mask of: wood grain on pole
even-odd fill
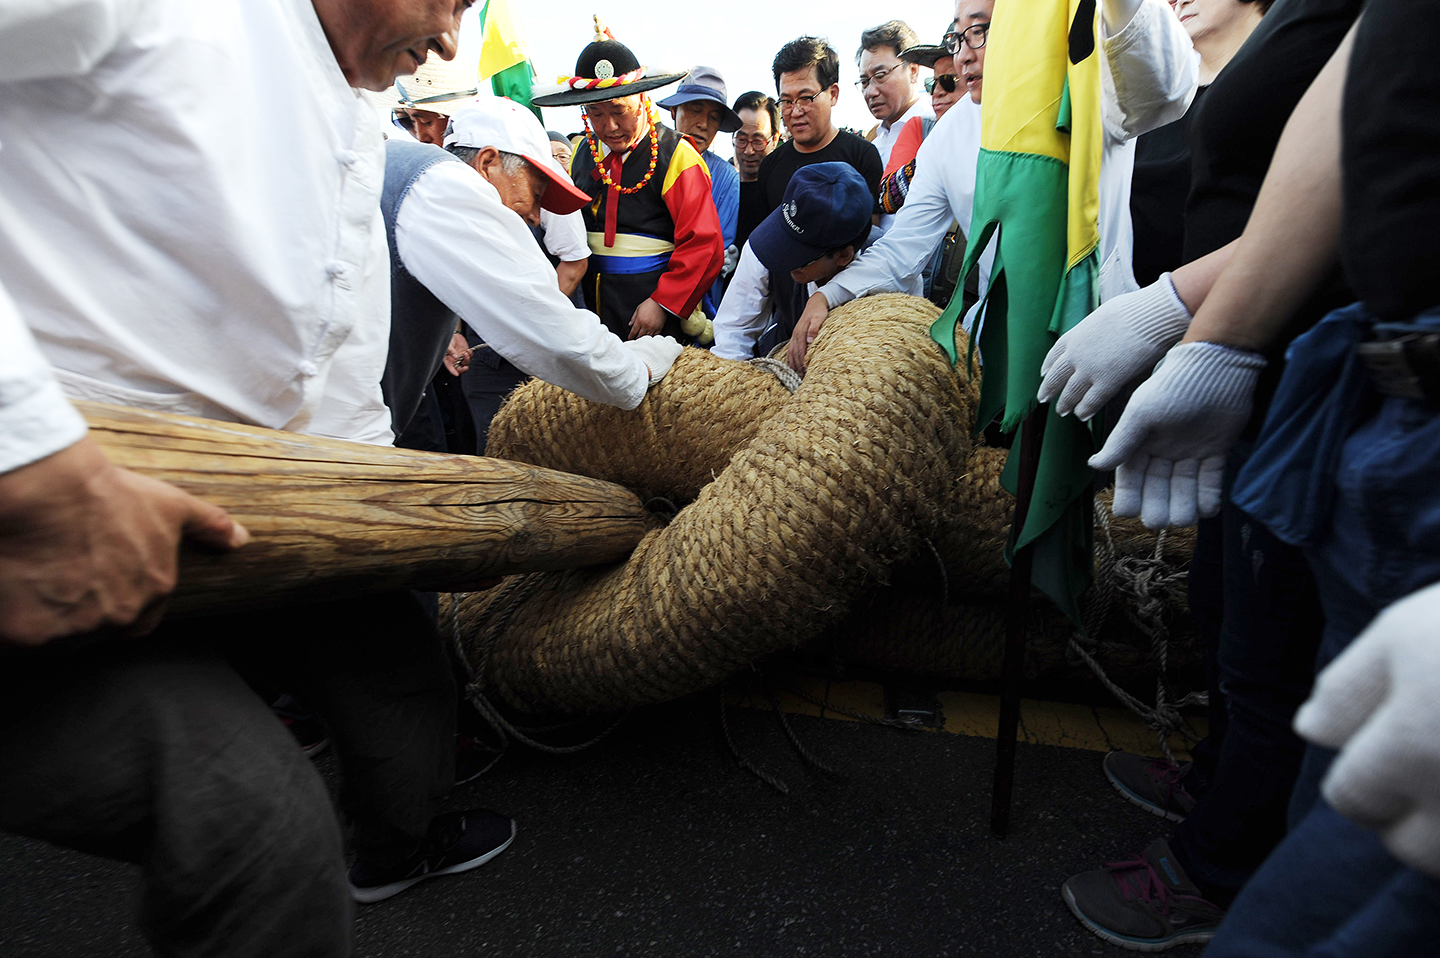
[[[179,614],[272,606],[401,588],[461,592],[487,577],[611,562],[626,558],[646,531],[646,510],[633,492],[613,483],[503,460],[398,449],[96,403],[75,403],[90,424],[91,434],[115,464],[170,483],[226,509],[253,534],[250,544],[227,554],[187,545],[182,551],[179,583],[169,608]]]

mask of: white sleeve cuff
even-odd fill
[[[0,408],[0,473],[5,473],[37,461],[58,452],[83,438],[88,427],[77,410],[65,397],[57,381],[50,377],[29,394]]]

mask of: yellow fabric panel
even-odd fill
[[[682,137],[680,142],[674,152],[663,182],[662,193],[667,195],[680,176],[688,169],[698,166],[708,183],[710,178],[708,168],[700,155],[689,142]]]
[[[1056,130],[1068,63],[1069,6],[1079,0],[997,0],[987,41],[981,145],[993,151],[1047,155],[1064,163],[1069,157],[1069,137]]]
[[[510,7],[509,0],[489,0],[485,13],[484,32],[479,65],[479,79],[485,79],[528,59],[524,36]]]
[[[1101,96],[1100,59],[1103,55],[1096,11],[1090,26],[1096,37],[1096,51],[1078,64],[1070,64],[1068,73],[1071,108],[1071,130],[1067,234],[1067,269],[1073,268],[1098,247],[1099,179],[1104,137]],[[1080,0],[1069,0],[1070,12],[1069,23],[1075,16]]]
[[[591,250],[598,254],[612,256],[646,256],[669,253],[675,248],[673,243],[653,237],[634,234],[617,233],[614,247],[605,247],[605,234],[601,232],[587,232],[587,239]]]

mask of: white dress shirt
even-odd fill
[[[920,94],[905,113],[888,126],[882,122],[878,125],[873,143],[881,157],[882,167],[888,165],[893,148],[904,126],[915,117],[934,117],[929,94],[924,93],[922,87]]]
[[[882,168],[888,165],[895,143],[906,124],[914,117],[934,117],[929,95],[924,93],[922,87],[922,93],[907,111],[898,119],[888,126],[882,123],[878,125],[873,143],[880,155]],[[892,229],[897,215],[886,213],[880,216],[879,225],[887,231]]]
[[[1110,36],[1102,14],[1102,106],[1105,135],[1099,179],[1099,281],[1101,301],[1136,288],[1131,265],[1133,238],[1128,204],[1134,159],[1133,138],[1181,117],[1190,104],[1198,78],[1198,60],[1187,34],[1164,0],[1143,0],[1120,32]],[[934,127],[917,154],[915,175],[905,202],[885,238],[821,289],[831,308],[872,292],[905,291],[918,278],[952,219],[970,236],[979,145],[979,111],[968,96],[949,110]],[[988,263],[982,262],[982,291],[988,278]]]
[[[40,354],[8,295],[0,287],[0,474],[39,460],[65,448],[82,438],[86,430],[85,422],[64,396],[48,365]]]
[[[389,263],[379,205],[384,159],[380,119],[345,81],[309,0],[15,0],[0,7],[0,279],[69,396],[380,443],[392,440],[379,385],[388,345]]]
[[[626,409],[636,408],[643,399],[650,380],[645,362],[602,324],[596,313],[577,308],[558,288],[553,270],[520,216],[503,203],[496,188],[466,163],[434,163],[412,185],[396,214],[396,248],[404,268],[481,336],[487,345],[526,373],[569,390],[585,398]]]
[[[953,221],[969,237],[980,140],[980,106],[966,95],[941,117],[925,138],[916,157],[915,174],[905,201],[886,234],[820,290],[832,309],[855,298],[877,292],[905,292],[919,296],[923,290],[922,272]],[[982,271],[982,283],[988,276],[988,260]]]

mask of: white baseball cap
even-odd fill
[[[551,182],[540,202],[542,209],[562,215],[574,212],[590,202],[590,197],[578,189],[554,158],[547,133],[533,114],[518,103],[503,97],[483,95],[474,97],[452,114],[444,138],[444,146],[487,147],[521,156]]]

